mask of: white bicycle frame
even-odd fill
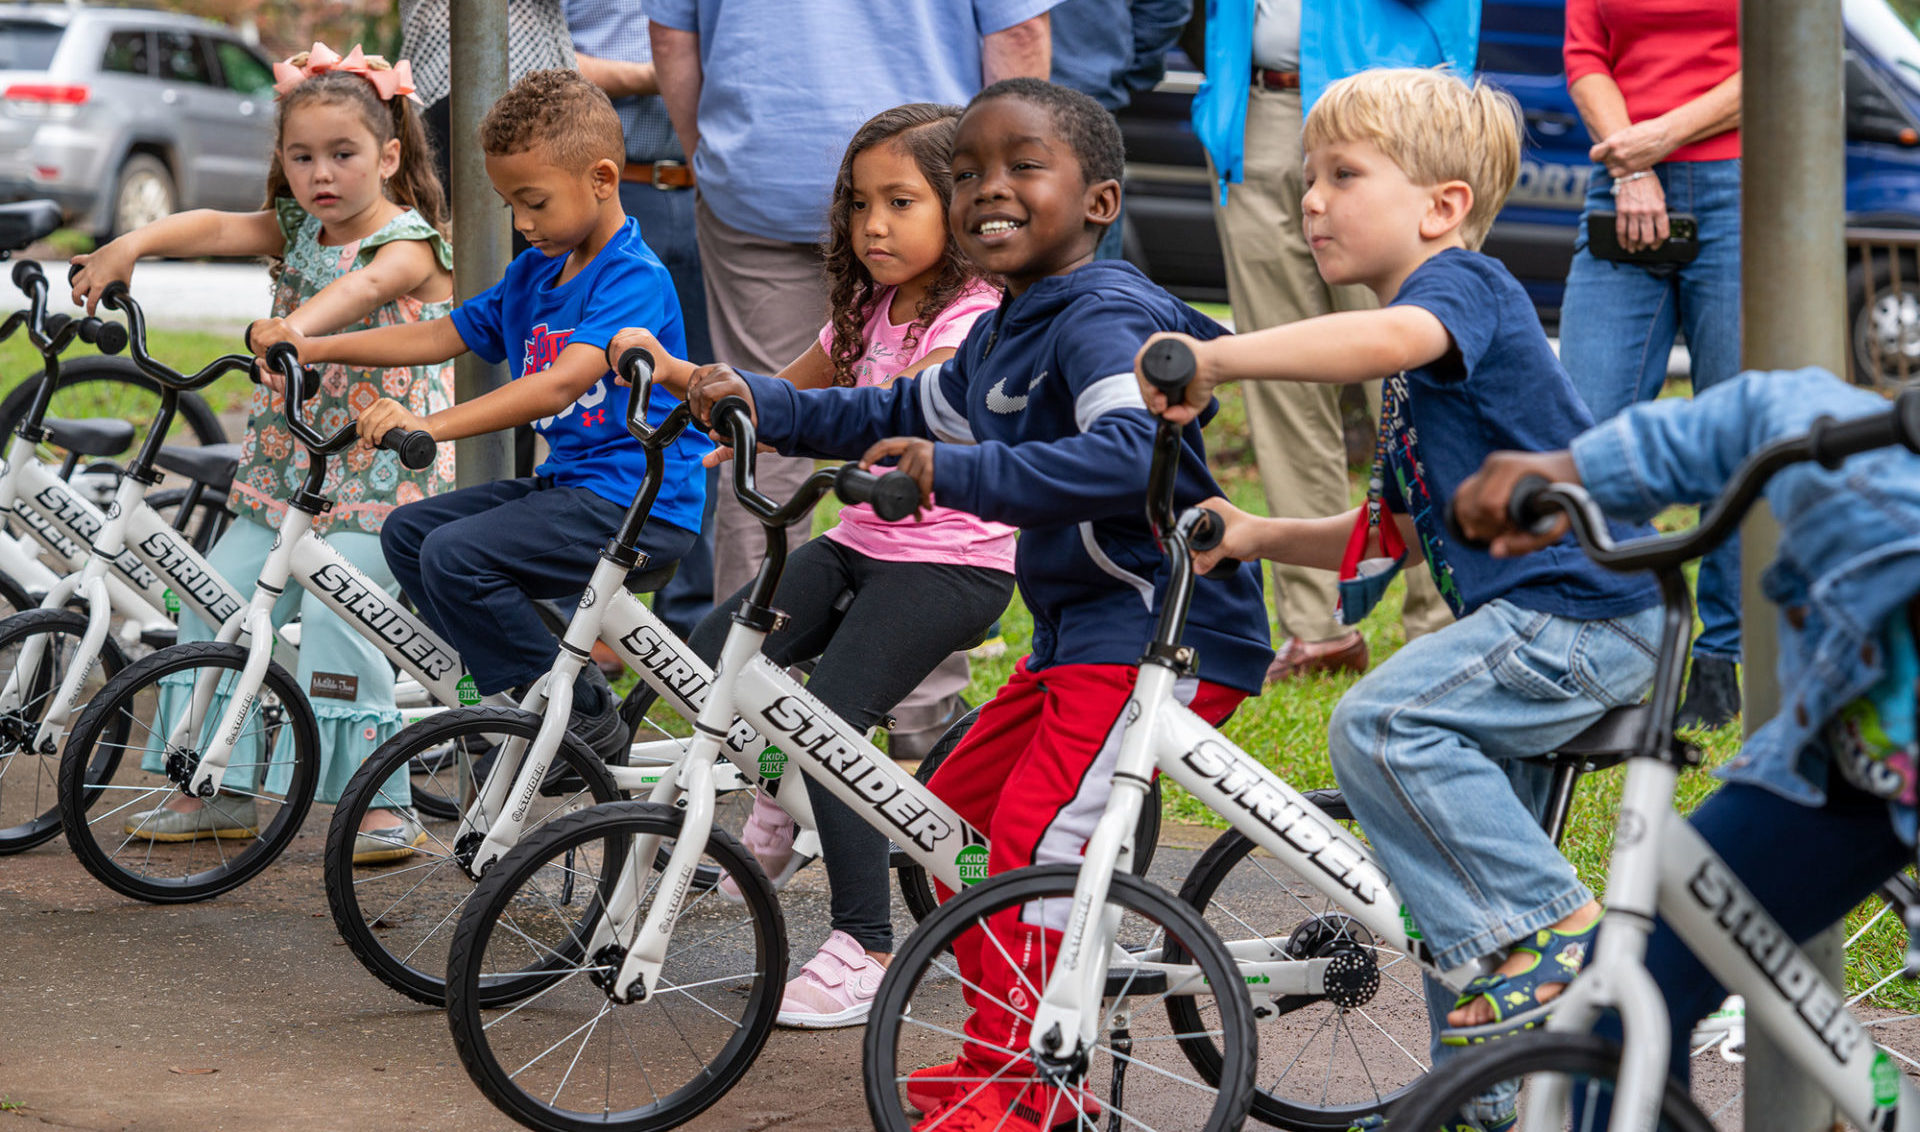
[[[62,578],[81,570],[89,559],[93,542],[106,526],[106,516],[93,502],[38,459],[34,443],[16,435],[9,439],[6,459],[0,462],[0,512],[16,523],[25,536],[0,535],[0,570],[31,593],[48,595]],[[138,578],[112,574],[108,584],[124,615],[146,626],[165,621],[160,592],[149,594]]]
[[[1179,673],[1166,664],[1144,663],[1122,718],[1127,720],[1117,755],[1113,793],[1088,843],[1057,958],[1031,1025],[1033,1051],[1051,1058],[1071,1057],[1073,1047],[1045,1048],[1048,1034],[1076,1035],[1080,1049],[1092,1046],[1104,1016],[1100,1006],[1118,925],[1117,909],[1095,918],[1090,910],[1105,907],[1112,875],[1130,865],[1132,835],[1156,767],[1359,922],[1382,947],[1405,952],[1427,973],[1455,990],[1488,968],[1483,960],[1445,971],[1435,968],[1423,940],[1409,933],[1401,902],[1386,875],[1362,843],[1300,793],[1224,737],[1174,696]],[[1328,959],[1295,960],[1277,957],[1269,940],[1226,941],[1244,980],[1274,995],[1324,995]],[[1169,993],[1202,996],[1214,993],[1195,966],[1167,964],[1150,952],[1126,956],[1129,969],[1158,970],[1166,976]]]
[[[1666,1005],[1644,962],[1654,915],[1660,915],[1728,992],[1744,996],[1748,1030],[1763,1029],[1794,1067],[1826,1093],[1854,1126],[1874,1132],[1920,1132],[1920,1094],[1844,1007],[1844,995],[1827,981],[1673,805],[1678,768],[1655,758],[1634,758],[1628,765],[1608,883],[1606,928],[1599,936],[1594,956],[1563,995],[1546,1028],[1585,1033],[1606,1008],[1619,1010],[1626,1034],[1610,1127],[1618,1132],[1650,1132],[1655,1128],[1669,1060],[1669,1018]],[[1522,1106],[1525,1132],[1558,1132],[1570,1082],[1548,1075],[1526,1086],[1542,1103]]]
[[[716,765],[724,755],[745,770],[755,769],[731,741],[742,726],[780,744],[779,770],[797,767],[876,828],[887,831],[898,846],[936,880],[954,891],[985,878],[985,835],[959,818],[947,805],[760,652],[767,632],[735,621],[723,647],[720,663],[695,716],[693,739],[675,774],[659,779],[647,800],[664,805],[686,803],[682,826],[643,921],[636,929],[640,888],[624,872],[604,917],[598,918],[588,955],[615,940],[633,940],[614,982],[618,1002],[645,998],[654,993],[676,921],[713,825]],[[628,871],[653,866],[658,838],[639,836],[623,868]],[[806,790],[790,787],[777,797],[784,808],[804,804]],[[963,855],[979,862],[962,866]]]
[[[148,610],[170,626],[172,620],[153,611],[169,589],[185,607],[214,625],[232,618],[243,608],[239,594],[216,573],[186,538],[143,501],[149,486],[125,476],[99,526],[88,534],[79,570],[55,581],[41,607],[58,610],[77,598],[85,604],[88,624],[77,653],[87,661],[72,666],[37,729],[34,749],[51,752],[60,749],[70,719],[81,709],[80,697],[106,639],[115,612],[131,617]],[[22,482],[37,489],[36,498],[58,498],[77,508],[66,512],[76,533],[99,513],[76,509],[85,501],[52,491],[62,483],[36,463],[16,470]],[[35,672],[46,645],[44,636],[29,639],[0,693],[0,709],[13,710],[19,706],[22,674]]]

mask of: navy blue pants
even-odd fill
[[[533,603],[579,595],[597,563],[598,555],[625,515],[626,508],[583,488],[556,486],[549,476],[496,481],[436,496],[394,509],[384,523],[380,541],[389,567],[428,625],[454,646],[484,696],[527,683],[548,671],[559,646]],[[638,545],[655,567],[678,560],[694,542],[694,533],[655,519],[644,526]]]
[[[1799,805],[1762,788],[1736,783],[1720,788],[1689,820],[1787,934],[1802,944],[1842,918],[1914,858],[1913,848],[1903,843],[1891,825],[1886,802],[1850,787],[1835,773],[1826,805],[1817,809]],[[1672,1025],[1670,1071],[1682,1082],[1689,1080],[1689,1041],[1694,1024],[1721,1003],[1727,992],[1661,920],[1650,940],[1646,964],[1666,997]],[[1617,1041],[1621,1035],[1617,1018],[1608,1017],[1595,1030]]]

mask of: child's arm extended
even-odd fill
[[[451,317],[422,322],[408,323],[340,334],[307,336],[288,319],[273,318],[254,321],[247,333],[247,342],[256,355],[264,358],[268,347],[283,341],[294,345],[303,364],[335,363],[365,368],[440,364],[468,350]]]
[[[625,328],[616,335],[607,348],[607,363],[618,375],[618,361],[630,348],[646,349],[655,358],[655,382],[676,396],[685,399],[687,395],[687,385],[697,367],[686,361],[670,355],[649,330],[637,328]],[[815,340],[802,355],[775,375],[798,389],[818,389],[833,386],[833,361]],[[882,384],[888,385],[902,377],[912,376],[952,358],[957,351],[949,346],[928,352],[910,368]]]
[[[1167,337],[1183,341],[1193,352],[1197,368],[1182,405],[1167,407],[1165,396],[1140,377],[1141,393],[1150,411],[1182,424],[1192,419],[1208,404],[1215,386],[1232,381],[1265,380],[1349,384],[1373,380],[1429,364],[1453,349],[1452,338],[1438,317],[1420,306],[1398,305],[1377,310],[1341,312],[1255,332],[1202,341],[1183,334],[1159,333],[1147,339],[1140,351]]]
[[[129,282],[138,259],[155,256],[216,257],[279,256],[284,253],[284,235],[274,212],[232,213],[203,209],[174,214],[123,235],[89,254],[75,255],[70,262],[79,269],[72,281],[72,301],[94,314],[102,291],[112,282]]]
[[[1216,547],[1193,555],[1197,570],[1204,573],[1224,558],[1244,560],[1265,559],[1291,565],[1335,571],[1341,568],[1346,545],[1362,509],[1356,508],[1341,515],[1309,519],[1265,518],[1242,511],[1219,497],[1200,504],[1220,515],[1226,528],[1222,540]],[[1391,512],[1387,513],[1398,523],[1408,550],[1407,567],[1424,561],[1419,539],[1409,516]]]
[[[389,242],[377,248],[367,265],[339,276],[285,318],[287,324],[306,336],[328,335],[360,321],[384,305],[418,290],[441,271],[432,247],[427,241],[408,239]]]
[[[437,441],[450,441],[511,428],[563,412],[591,388],[606,373],[605,356],[600,348],[583,343],[566,346],[554,363],[545,370],[516,379],[481,396],[420,418],[395,401],[382,398],[362,413],[359,422],[363,443],[370,447],[395,427],[427,431]]]

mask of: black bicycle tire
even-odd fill
[[[524,1125],[542,1132],[585,1132],[612,1128],[628,1132],[660,1132],[687,1122],[723,1097],[751,1067],[773,1029],[786,977],[788,958],[784,919],[770,884],[753,856],[723,830],[713,830],[706,850],[718,860],[727,860],[752,913],[763,951],[762,976],[757,982],[749,1019],[722,1053],[719,1068],[670,1095],[666,1110],[654,1117],[575,1119],[520,1091],[487,1046],[478,997],[478,967],[487,937],[486,922],[498,915],[497,905],[511,894],[523,874],[569,842],[647,834],[676,837],[683,816],[679,811],[647,802],[614,802],[567,815],[536,830],[486,873],[463,912],[449,954],[447,1012],[456,1050],[471,1079],[494,1105]]]
[[[186,903],[208,899],[240,886],[271,864],[294,838],[311,805],[318,775],[319,731],[311,706],[292,675],[277,663],[269,662],[261,686],[271,689],[287,710],[287,725],[293,728],[293,770],[286,799],[272,821],[236,860],[176,883],[160,884],[129,875],[105,857],[88,833],[87,810],[100,791],[88,789],[81,754],[90,749],[122,698],[136,695],[149,684],[170,673],[198,667],[221,667],[236,671],[244,668],[248,650],[239,645],[205,642],[171,646],[135,662],[113,679],[83,712],[63,753],[59,774],[59,799],[63,829],[70,846],[90,874],[115,892],[151,903]]]
[[[403,760],[411,763],[413,746],[445,742],[445,733],[467,728],[493,735],[513,733],[530,741],[539,729],[541,717],[519,709],[477,706],[437,713],[402,730],[377,748],[354,773],[335,807],[329,826],[323,857],[325,888],[334,923],[356,960],[386,986],[415,1001],[440,1008],[446,1005],[444,963],[438,971],[421,971],[390,952],[363,916],[354,879],[353,848],[360,821],[371,799]],[[564,732],[556,756],[580,775],[595,804],[623,798],[603,763],[572,732]]]
[[[1078,863],[1024,868],[997,875],[954,896],[923,922],[888,966],[870,1013],[863,1045],[863,1083],[869,1115],[877,1132],[909,1132],[912,1123],[899,1110],[893,1039],[907,1013],[909,997],[932,960],[950,950],[949,938],[981,914],[974,909],[1024,903],[1049,893],[1071,895],[1079,873]],[[1181,933],[1203,945],[1211,953],[1194,957],[1211,984],[1239,987],[1234,961],[1213,931],[1192,907],[1143,879],[1122,873],[1112,876],[1107,899],[1134,900],[1133,909],[1167,917],[1154,921],[1172,927],[1170,920],[1179,920]],[[1249,997],[1238,993],[1219,996],[1222,1030],[1240,1033],[1241,1041],[1227,1044],[1233,1061],[1225,1065],[1221,1081],[1215,1081],[1221,1100],[1210,1113],[1203,1132],[1235,1132],[1245,1121],[1254,1084],[1255,1036]]]
[[[1617,1069],[1620,1050],[1616,1044],[1592,1034],[1535,1031],[1507,1037],[1475,1048],[1441,1064],[1425,1078],[1422,1087],[1409,1093],[1392,1111],[1388,1121],[1389,1128],[1439,1128],[1455,1115],[1463,1104],[1485,1092],[1493,1083],[1532,1073],[1559,1071],[1597,1076]],[[1670,1132],[1714,1132],[1712,1124],[1678,1083],[1668,1078],[1662,1100],[1661,1128]]]
[[[1130,871],[1136,876],[1145,877],[1157,850],[1157,840],[1161,822],[1162,800],[1160,782],[1156,775],[1143,802],[1135,833],[1136,852]],[[916,923],[923,922],[939,904],[932,882],[924,868],[909,859],[896,868],[897,884],[904,902]],[[978,718],[981,708],[973,707],[950,725],[916,768],[913,776],[924,786],[929,782],[933,774],[963,739]]]
[[[50,610],[31,609],[0,621],[0,652],[4,652],[16,639],[57,628],[62,628],[76,635],[83,635],[89,622],[85,615],[71,610]],[[0,830],[0,855],[10,855],[36,847],[58,835],[62,826],[57,799],[51,807],[30,821]],[[130,663],[118,642],[110,635],[102,641],[99,660],[109,681]],[[0,672],[0,682],[6,675]]]
[[[39,604],[36,598],[10,576],[0,573],[0,602],[4,602],[11,612],[0,613],[0,617],[8,617],[37,609]]]
[[[88,355],[62,359],[60,365],[60,384],[54,394],[75,385],[97,380],[112,381],[135,386],[159,396],[161,384],[140,370],[131,359],[123,356]],[[181,393],[176,404],[175,429],[184,423],[192,433],[196,443],[202,446],[227,442],[228,436],[217,415],[197,391]],[[11,437],[25,414],[39,385],[44,379],[44,371],[38,371],[23,380],[0,399],[0,437]]]

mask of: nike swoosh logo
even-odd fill
[[[1028,406],[1031,390],[1047,377],[1047,371],[1043,371],[1028,384],[1027,391],[1017,395],[1007,395],[1005,388],[1007,379],[1003,378],[990,388],[985,399],[986,407],[991,411],[1002,414],[1012,414],[1022,411]]]

